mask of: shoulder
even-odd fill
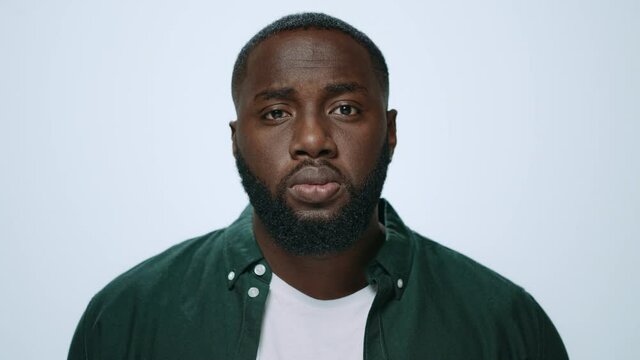
[[[210,276],[212,270],[223,265],[224,237],[226,229],[220,229],[204,235],[184,241],[142,262],[114,279],[95,295],[88,308],[121,308],[132,309],[129,303],[143,299],[155,299],[162,298],[169,294],[180,295],[178,289],[188,290],[202,280],[202,277]]]
[[[467,256],[427,238],[413,231],[411,235],[413,240],[414,252],[413,267],[431,290],[464,293],[474,294],[478,295],[483,294],[489,299],[497,301],[514,296],[520,296],[526,293],[522,288],[503,276]]]
[[[461,316],[460,320],[481,322],[485,325],[504,323],[511,323],[515,320],[521,320],[534,317],[539,308],[531,296],[520,286],[494,271],[472,259],[458,252],[413,232],[414,246],[414,256],[411,276],[417,292],[415,296],[422,296],[430,300],[432,307],[446,309],[456,316]]]
[[[391,271],[408,278],[409,283],[405,291],[416,296],[452,300],[459,303],[469,303],[469,305],[478,305],[478,302],[499,302],[508,301],[513,297],[522,295],[525,291],[520,287],[496,272],[460,253],[419,234],[406,225],[387,201],[380,202],[384,213],[384,222],[386,229],[387,240],[378,256]]]
[[[413,300],[428,307],[427,312],[442,321],[441,328],[448,328],[466,335],[472,329],[479,330],[478,336],[497,344],[509,343],[516,344],[530,354],[538,354],[532,358],[549,358],[566,359],[566,351],[554,326],[544,311],[532,296],[524,289],[503,276],[470,258],[460,253],[416,233],[412,232],[411,236],[414,248],[414,256],[412,270]]]
[[[207,323],[201,321],[202,314],[207,314],[211,322],[219,324],[225,311],[223,297],[228,296],[227,285],[225,255],[229,243],[228,238],[238,239],[238,234],[230,234],[228,227],[180,243],[146,260],[114,279],[93,297],[82,317],[74,335],[68,359],[85,358],[90,354],[99,358],[124,358],[141,351],[173,352],[183,354],[182,358],[195,358],[189,354],[198,349],[188,347],[189,343],[175,342],[175,339],[193,338],[208,333]],[[148,348],[160,337],[168,340]]]

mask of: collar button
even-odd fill
[[[259,276],[260,276],[264,275],[266,271],[266,267],[262,264],[257,264],[254,268],[254,273]]]

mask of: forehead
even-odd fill
[[[276,34],[258,44],[248,57],[245,77],[241,84],[239,93],[240,97],[250,96],[266,88],[291,87],[296,88],[340,82],[357,83],[367,87],[368,91],[381,92],[369,53],[363,46],[351,37],[336,30],[326,30],[310,29],[289,31]]]

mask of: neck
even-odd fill
[[[253,227],[257,242],[273,272],[290,285],[309,296],[317,299],[326,300],[340,298],[356,292],[367,285],[365,273],[367,264],[375,255],[384,240],[385,235],[384,226],[378,222],[378,208],[376,207],[367,227],[351,248],[341,252],[320,256],[300,256],[292,255],[276,245],[263,223],[255,213],[253,217]]]

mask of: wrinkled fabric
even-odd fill
[[[253,209],[249,206],[231,226],[179,244],[145,261],[118,277],[93,297],[79,323],[71,344],[68,360],[129,359],[248,360],[256,357],[265,302],[268,295],[271,272],[255,240],[252,228]],[[363,358],[368,360],[433,359],[547,359],[569,359],[557,331],[543,310],[527,292],[503,277],[468,258],[414,232],[405,225],[387,201],[380,200],[380,220],[386,227],[386,241],[367,268],[367,280],[379,289],[369,313],[365,333]],[[253,271],[257,264],[265,265],[266,271]]]

